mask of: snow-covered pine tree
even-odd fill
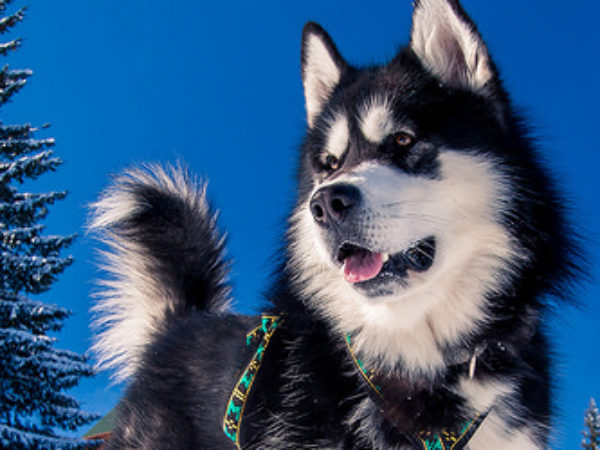
[[[582,447],[587,450],[600,450],[600,413],[598,413],[598,408],[593,398],[590,398],[590,405],[585,412],[585,416],[582,423],[586,426],[583,432],[583,439],[581,442]]]
[[[85,356],[53,348],[55,339],[47,334],[59,330],[70,311],[28,297],[48,290],[57,277],[73,260],[69,257],[60,257],[61,250],[70,245],[74,236],[45,236],[40,222],[47,214],[49,205],[65,197],[66,192],[33,193],[21,192],[24,182],[35,179],[46,172],[55,170],[62,161],[52,155],[53,138],[39,139],[34,136],[38,130],[30,124],[6,125],[0,122],[0,243],[1,250],[0,319],[0,448],[21,449],[40,448],[83,448],[84,441],[59,435],[60,430],[72,430],[98,417],[80,410],[78,401],[64,392],[78,383],[80,377],[93,375]],[[32,74],[31,70],[11,70],[5,64],[0,70],[0,106],[5,104],[21,89]],[[5,14],[10,0],[0,0],[0,34],[4,34],[24,18],[25,8],[21,9],[12,14]],[[0,57],[19,47],[20,38],[0,44]]]
[[[582,447],[587,450],[600,450],[600,414],[596,405],[595,400],[591,397],[589,406],[585,413],[584,420],[584,425],[586,428],[583,433]]]

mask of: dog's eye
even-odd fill
[[[398,132],[394,137],[394,142],[397,147],[405,149],[413,145],[415,140],[413,136],[405,132]]]
[[[326,156],[325,161],[325,165],[328,170],[334,171],[338,169],[340,165],[340,161],[339,160],[336,156],[330,154]]]

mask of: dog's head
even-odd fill
[[[486,299],[506,289],[516,273],[528,264],[539,240],[531,231],[543,229],[543,215],[532,204],[546,200],[534,190],[547,191],[547,182],[503,90],[487,48],[477,30],[456,0],[419,0],[415,5],[410,43],[387,65],[358,69],[345,62],[327,33],[317,23],[306,24],[302,40],[302,72],[308,124],[300,168],[299,200],[291,220],[289,265],[310,304],[343,324],[343,330],[364,329],[371,322],[377,326],[408,328],[426,319],[443,321],[441,334],[453,339],[468,326],[486,320]]]

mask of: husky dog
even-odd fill
[[[316,23],[307,23],[302,36],[301,70],[306,103],[307,131],[300,155],[298,200],[290,215],[283,261],[267,294],[268,307],[261,316],[241,316],[231,312],[224,242],[202,186],[195,183],[183,169],[152,166],[132,170],[116,180],[96,204],[92,227],[100,231],[109,248],[107,259],[110,277],[97,308],[100,331],[95,347],[104,366],[117,369],[118,379],[130,379],[107,448],[187,448],[510,449],[540,449],[548,446],[552,407],[549,347],[541,322],[550,297],[562,299],[573,273],[574,248],[561,200],[502,84],[497,70],[478,31],[457,0],[419,0],[415,2],[410,42],[386,65],[358,69],[344,61],[329,35]]]

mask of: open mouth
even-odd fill
[[[353,284],[367,283],[371,280],[395,277],[403,278],[407,276],[407,271],[424,272],[432,266],[435,255],[436,247],[435,237],[431,236],[417,242],[406,250],[392,255],[385,253],[374,252],[352,243],[344,243],[338,250],[337,261],[343,264],[343,274],[346,281]]]

